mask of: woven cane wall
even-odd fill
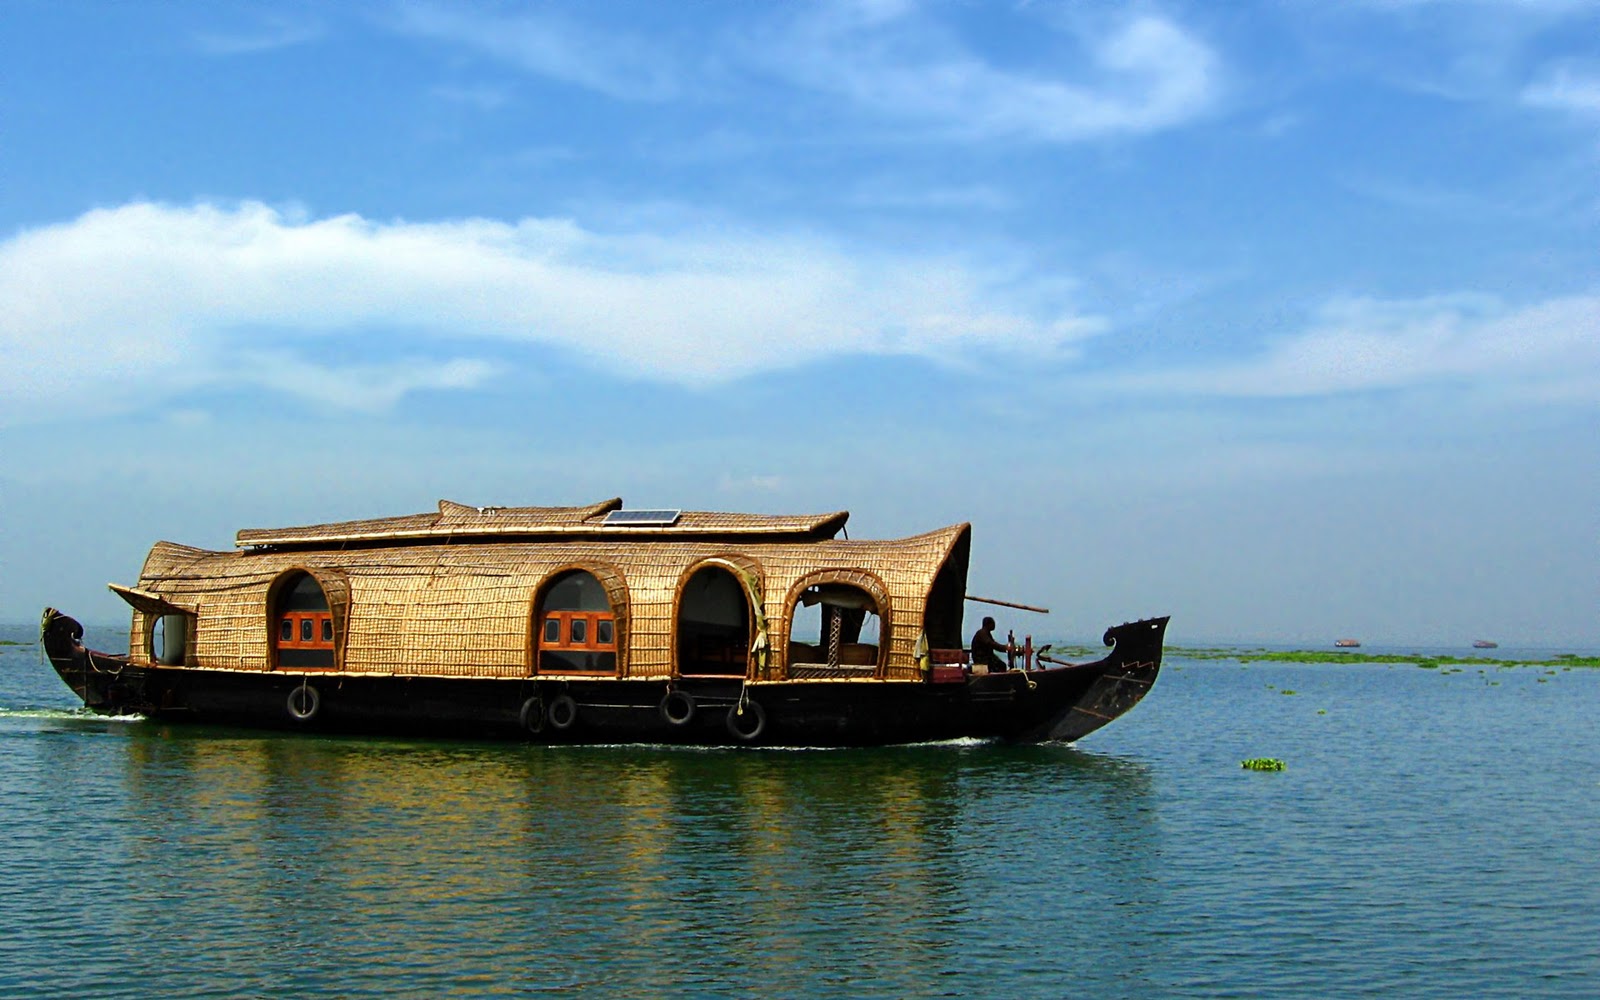
[[[912,649],[921,631],[925,599],[937,571],[969,528],[960,525],[904,540],[738,543],[714,540],[591,540],[440,544],[318,552],[211,552],[163,542],[151,549],[138,586],[198,612],[188,660],[194,666],[254,670],[270,669],[268,604],[273,583],[294,570],[306,570],[322,582],[335,614],[341,668],[355,672],[487,677],[525,677],[533,660],[531,620],[536,596],[554,575],[575,567],[594,573],[608,592],[617,619],[619,664],[626,677],[666,677],[673,671],[676,600],[687,577],[707,564],[731,565],[756,580],[773,647],[768,676],[781,678],[791,605],[805,586],[820,582],[850,583],[874,595],[887,648],[882,677],[914,680],[918,675]],[[134,654],[146,658],[143,615],[135,614]]]

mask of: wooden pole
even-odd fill
[[[1047,608],[971,595],[966,595],[965,600],[1006,607],[1044,614],[1050,613]]]

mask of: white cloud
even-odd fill
[[[462,390],[478,387],[496,373],[496,366],[483,361],[460,359],[439,363],[427,358],[409,358],[334,367],[318,365],[293,355],[273,351],[239,351],[235,377],[242,382],[317,401],[332,407],[376,413],[388,410],[407,394],[420,390]]]
[[[1097,33],[1068,33],[1032,20],[1027,30],[1051,36],[1061,49],[1054,65],[1029,71],[997,65],[963,44],[937,14],[905,0],[864,0],[798,8],[753,9],[742,31],[727,25],[685,33],[695,48],[679,52],[670,31],[651,34],[599,29],[544,9],[505,16],[458,6],[416,3],[403,7],[394,27],[404,34],[461,45],[523,70],[626,100],[665,101],[690,93],[727,95],[749,83],[738,71],[848,102],[868,113],[953,137],[996,137],[1061,143],[1112,134],[1146,133],[1185,123],[1207,112],[1217,100],[1219,67],[1213,50],[1169,19],[1151,15],[1127,18]]]
[[[1549,69],[1525,88],[1521,94],[1523,102],[1531,106],[1575,113],[1600,118],[1600,70],[1584,70],[1572,65],[1561,65]]]
[[[461,45],[530,72],[626,100],[659,101],[675,96],[678,90],[677,72],[663,47],[613,30],[597,30],[544,8],[530,8],[511,16],[480,13],[464,5],[413,3],[401,7],[394,26],[400,33]]]
[[[1257,359],[1198,369],[1129,378],[1124,384],[1135,388],[1234,397],[1308,397],[1439,384],[1473,385],[1537,399],[1589,403],[1600,401],[1600,295],[1579,295],[1548,300],[1519,308],[1507,308],[1492,300],[1439,298],[1392,302],[1358,299],[1331,304],[1308,331],[1273,344]]]
[[[989,276],[947,259],[857,255],[813,239],[720,233],[712,236],[591,233],[565,220],[525,219],[513,224],[479,219],[435,223],[377,222],[350,215],[321,220],[288,216],[256,202],[230,208],[137,203],[91,212],[71,222],[24,232],[0,244],[0,386],[12,407],[42,406],[69,393],[109,405],[202,387],[264,386],[338,405],[375,410],[418,388],[472,388],[498,370],[491,360],[452,356],[470,342],[480,354],[504,343],[546,345],[612,373],[672,383],[707,384],[850,354],[913,355],[957,364],[975,347],[1037,358],[1070,357],[1077,342],[1100,331],[1102,321],[1032,301],[1004,275]],[[387,338],[397,331],[436,346],[443,357],[389,360]],[[339,353],[292,351],[309,339],[338,339]],[[324,355],[359,359],[345,363],[322,361]]]
[[[1213,50],[1172,22],[1154,15],[1134,18],[1087,42],[1087,52],[1077,59],[1064,55],[1049,72],[1029,72],[997,66],[917,22],[882,17],[860,22],[831,20],[821,29],[802,33],[792,45],[774,50],[775,70],[815,89],[839,94],[880,115],[931,124],[947,134],[1063,142],[1121,133],[1145,133],[1182,124],[1207,112],[1218,98],[1219,65]]]
[[[309,18],[296,18],[273,14],[264,14],[254,26],[226,31],[196,31],[192,37],[195,44],[202,52],[217,56],[245,55],[291,47],[319,40],[325,35],[325,29],[319,21]]]

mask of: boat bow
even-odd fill
[[[1039,684],[1039,693],[1048,699],[1050,687],[1060,688],[1064,693],[1081,690],[1044,722],[1032,727],[1017,738],[1027,742],[1051,741],[1070,742],[1084,737],[1126,713],[1149,692],[1161,668],[1165,630],[1169,615],[1121,624],[1105,630],[1102,642],[1113,650],[1106,658],[1090,663],[1034,672],[1025,676]],[[1086,675],[1093,676],[1086,687],[1082,687]]]

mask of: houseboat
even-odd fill
[[[537,742],[819,746],[872,745],[972,737],[1028,742],[1077,740],[1125,713],[1147,693],[1160,670],[1167,617],[1128,622],[1104,632],[1108,655],[1091,663],[1064,663],[1028,642],[1005,644],[1006,661],[989,669],[970,662],[962,642],[971,530],[966,523],[895,541],[850,540],[846,512],[796,516],[629,509],[612,499],[577,507],[477,507],[441,500],[437,512],[299,527],[241,530],[233,551],[212,551],[161,541],[152,548],[135,585],[110,585],[133,609],[128,652],[115,654],[86,649],[80,623],[51,608],[43,613],[41,643],[58,674],[94,712],[162,720],[322,731],[508,737]]]

